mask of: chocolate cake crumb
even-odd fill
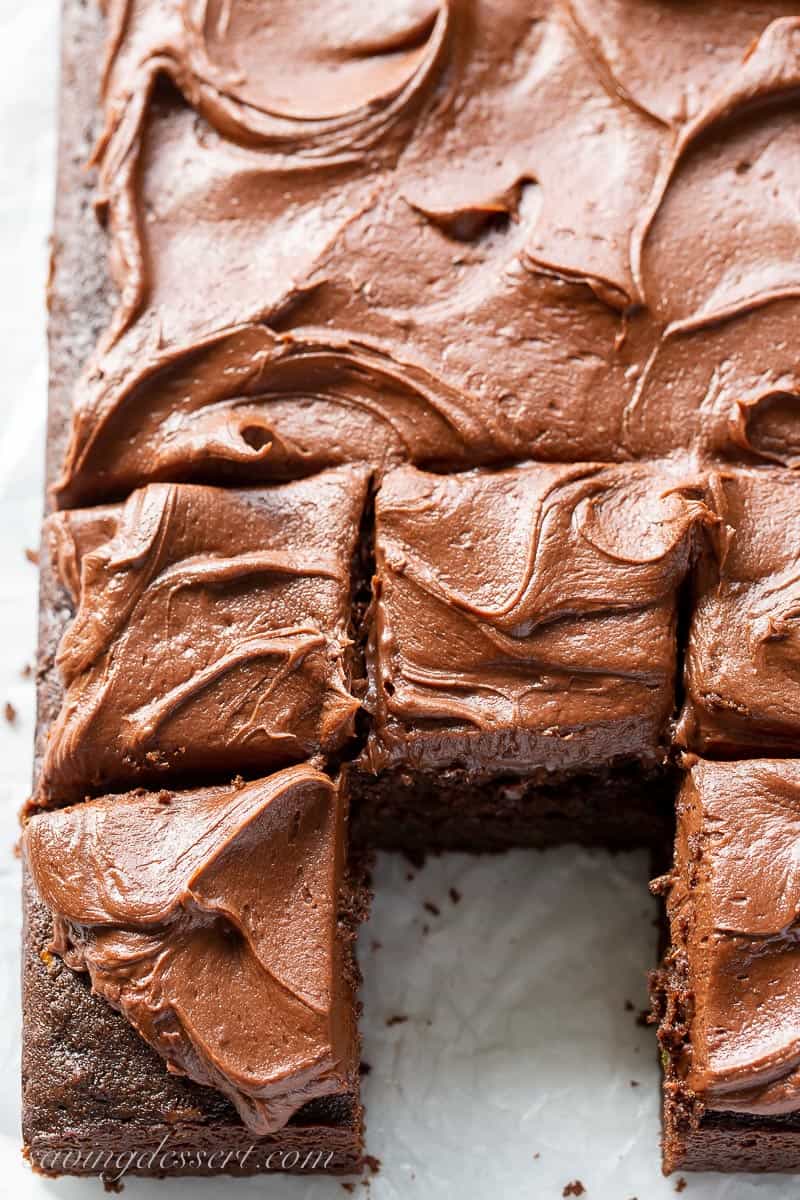
[[[38,550],[25,547],[24,552],[27,561],[35,565],[39,565],[39,554]]]
[[[364,1163],[372,1175],[376,1175],[380,1172],[382,1164],[381,1160],[375,1156],[368,1154],[364,1156]]]
[[[12,725],[15,724],[17,717],[17,711],[11,702],[7,701],[4,706],[4,716],[7,723]]]
[[[437,905],[430,901],[425,901],[423,906],[425,910],[435,916],[439,916],[441,910]]]
[[[580,1180],[576,1180],[567,1184],[564,1188],[562,1194],[563,1197],[575,1196],[578,1197],[584,1194],[586,1190],[583,1184]]]
[[[687,1180],[683,1177],[679,1177],[675,1184],[675,1190],[677,1193],[681,1193],[685,1190],[687,1186]]]
[[[352,1182],[342,1182],[341,1187],[346,1191],[350,1193],[354,1193],[356,1185]]]
[[[635,1006],[633,1002],[627,999],[626,999],[624,1003],[624,1007],[625,1011],[630,1012],[635,1011]]]
[[[639,1081],[635,1080],[636,1079],[631,1079],[630,1081],[630,1085],[632,1088],[636,1088],[640,1086]]]
[[[646,1008],[639,1011],[636,1020],[637,1026],[648,1028],[647,1027],[654,1023],[651,1010]]]
[[[391,1027],[397,1025],[406,1023],[408,1020],[408,1016],[404,1015],[392,1015],[386,1019],[385,1023],[387,1027]]]
[[[449,887],[449,895],[450,899],[453,904],[457,904],[461,901],[462,897],[461,893],[458,889],[454,887]]]
[[[362,1077],[370,1074],[372,1069],[371,1065],[367,1062],[362,1060],[359,1065],[359,1072]]]
[[[33,669],[31,663],[24,663],[20,670],[20,674],[23,679],[27,679],[31,677],[33,673]]]

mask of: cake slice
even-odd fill
[[[128,1172],[149,1174],[357,1168],[360,1158],[361,1122],[353,938],[367,898],[347,867],[347,802],[343,785],[303,764],[257,781],[183,792],[132,791],[33,816],[26,828],[23,845],[30,892],[24,973],[27,1013],[24,1052],[24,1131],[31,1162],[44,1172],[99,1173],[111,1178],[129,1155]],[[38,1064],[50,1061],[46,1078]]]
[[[792,472],[765,468],[716,472],[711,480],[712,504],[720,519],[713,555],[706,556],[698,575],[685,664],[685,701],[678,732],[679,741],[693,751],[713,757],[747,757],[761,754],[796,755],[800,742],[800,478]]]
[[[62,626],[73,611],[55,657],[64,695],[46,737],[35,796],[37,805],[69,804],[89,793],[179,778],[212,781],[238,774],[264,772],[315,754],[337,752],[353,733],[358,702],[351,693],[351,609],[353,574],[368,477],[362,468],[340,468],[308,480],[260,490],[226,490],[187,485],[152,485],[133,494],[123,505],[57,513],[45,525],[46,572],[62,595]]]
[[[374,826],[377,840],[426,837],[435,843],[475,848],[561,839],[636,844],[660,833],[658,796],[665,774],[675,701],[677,596],[699,544],[699,530],[711,520],[699,482],[666,466],[527,465],[500,471],[438,476],[403,466],[385,476],[376,496],[376,576],[368,649],[370,732],[354,783],[359,803],[359,820]]]
[[[679,799],[673,872],[654,886],[666,893],[670,943],[662,968],[652,980],[664,1069],[664,1170],[799,1170],[800,1166],[800,877],[797,855],[800,834],[800,761],[763,759],[724,763],[694,760],[686,774]]]

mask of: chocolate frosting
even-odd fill
[[[796,849],[800,835],[800,764],[796,761],[754,760],[731,763],[696,762],[687,775],[680,798],[675,868],[668,904],[673,944],[685,953],[692,1004],[688,1043],[681,1066],[686,1082],[707,1108],[771,1116],[800,1110],[800,876]]]
[[[651,765],[662,760],[673,703],[676,593],[693,553],[695,532],[712,519],[693,480],[666,467],[529,465],[498,472],[437,476],[406,466],[388,473],[376,497],[376,601],[369,648],[369,704],[376,718],[364,765],[375,770],[389,763],[428,767],[459,765],[472,772],[588,769],[621,758],[639,758]]]
[[[47,520],[46,536],[58,572],[78,609],[59,646],[57,662],[66,689],[63,704],[48,738],[36,800],[43,804],[66,803],[113,785],[164,778],[164,774],[230,776],[244,770],[268,769],[339,748],[352,733],[358,702],[349,691],[351,567],[368,478],[361,468],[341,468],[314,478],[264,490],[240,491],[158,483],[133,493],[122,507],[56,514]]]
[[[796,253],[798,21],[789,2],[687,4],[646,0],[478,0],[313,4],[159,0],[106,0],[110,30],[104,86],[105,129],[98,145],[100,209],[108,218],[120,306],[78,392],[70,445],[57,492],[62,503],[100,498],[152,479],[294,476],[347,460],[457,467],[514,459],[597,461],[663,454],[673,449],[793,464],[800,450],[794,327],[800,306]]]
[[[254,783],[189,792],[110,796],[34,817],[25,830],[24,850],[39,892],[54,914],[54,950],[72,969],[89,972],[93,989],[119,1010],[166,1061],[167,1069],[219,1090],[231,1100],[255,1136],[278,1130],[308,1100],[346,1090],[357,1073],[357,1036],[353,1024],[354,1000],[343,967],[337,920],[345,850],[345,806],[341,787],[309,766],[298,766]]]
[[[719,517],[714,556],[706,559],[699,574],[685,667],[686,700],[678,732],[679,741],[697,751],[719,755],[775,753],[796,754],[800,742],[800,479],[788,472],[770,469],[716,474],[711,481],[712,504]]]

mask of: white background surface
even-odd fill
[[[653,1033],[637,1026],[626,1000],[638,1010],[646,1004],[644,976],[655,952],[654,907],[648,896],[646,858],[564,850],[474,861],[458,855],[432,861],[410,881],[408,863],[387,856],[378,863],[375,913],[363,936],[361,955],[365,976],[364,1057],[373,1069],[365,1081],[369,1152],[382,1160],[381,1171],[353,1194],[374,1200],[559,1198],[566,1183],[580,1178],[588,1200],[654,1200],[675,1195],[675,1178],[664,1181],[659,1172],[658,1079]],[[13,853],[17,808],[27,792],[34,718],[32,682],[20,674],[34,653],[36,569],[25,560],[24,548],[38,543],[46,380],[43,302],[56,144],[55,140],[58,0],[0,0],[0,297],[3,401],[0,407],[0,709],[9,700],[19,712],[14,726],[0,720],[0,1196],[74,1199],[103,1194],[97,1181],[37,1180],[20,1159],[18,1084],[18,865]],[[130,1199],[269,1195],[285,1200],[343,1200],[340,1181],[261,1178],[250,1181],[126,1182]],[[800,1182],[785,1178],[688,1176],[687,1200],[774,1198],[800,1195]],[[388,1016],[406,1015],[407,1022],[386,1027]],[[457,905],[448,896],[452,886],[464,895]],[[425,901],[440,907],[440,917],[425,910]]]

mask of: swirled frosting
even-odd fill
[[[720,521],[715,554],[705,560],[699,573],[685,665],[686,700],[678,731],[682,743],[702,753],[726,756],[768,753],[795,754],[800,736],[800,480],[792,473],[770,469],[720,473],[712,478],[711,496]]]
[[[303,5],[235,0],[107,0],[110,45],[104,78],[105,130],[98,147],[101,210],[107,214],[120,306],[77,394],[71,438],[57,492],[62,503],[101,498],[152,479],[257,479],[304,474],[342,461],[458,467],[529,458],[553,461],[614,461],[684,450],[754,461],[798,462],[798,377],[792,330],[800,311],[796,248],[798,20],[788,2],[690,4],[647,0],[478,0],[389,0]]]
[[[676,593],[693,553],[695,531],[712,519],[693,480],[661,468],[624,464],[615,467],[531,465],[496,472],[438,476],[407,466],[388,473],[376,497],[376,602],[369,649],[370,705],[376,718],[364,762],[369,770],[391,763],[426,768],[457,764],[478,775],[504,769],[516,771],[587,769],[628,757],[652,765],[662,760],[673,703]]]
[[[696,762],[686,776],[679,803],[676,857],[668,903],[673,945],[685,957],[690,1005],[689,1038],[679,1066],[682,1076],[706,1108],[771,1116],[800,1110],[800,876],[797,853],[800,830],[800,764],[796,761],[752,760],[733,763]]]
[[[153,484],[132,494],[123,506],[56,514],[47,520],[46,536],[57,571],[78,609],[61,642],[56,660],[65,686],[64,702],[49,734],[36,799],[41,804],[67,803],[112,786],[176,776],[220,775],[268,769],[340,747],[352,732],[357,703],[349,690],[351,564],[368,480],[361,468],[341,468],[312,479],[260,490],[237,491],[188,485]]]
[[[352,987],[343,968],[343,946],[336,927],[345,856],[345,804],[340,786],[309,766],[296,766],[252,784],[187,792],[134,793],[105,797],[33,817],[24,832],[24,852],[40,893],[55,918],[53,950],[74,970],[89,972],[93,989],[120,1011],[165,1060],[167,1069],[219,1090],[233,1102],[247,1126],[258,1136],[280,1129],[306,1101],[352,1088],[358,1070]]]

